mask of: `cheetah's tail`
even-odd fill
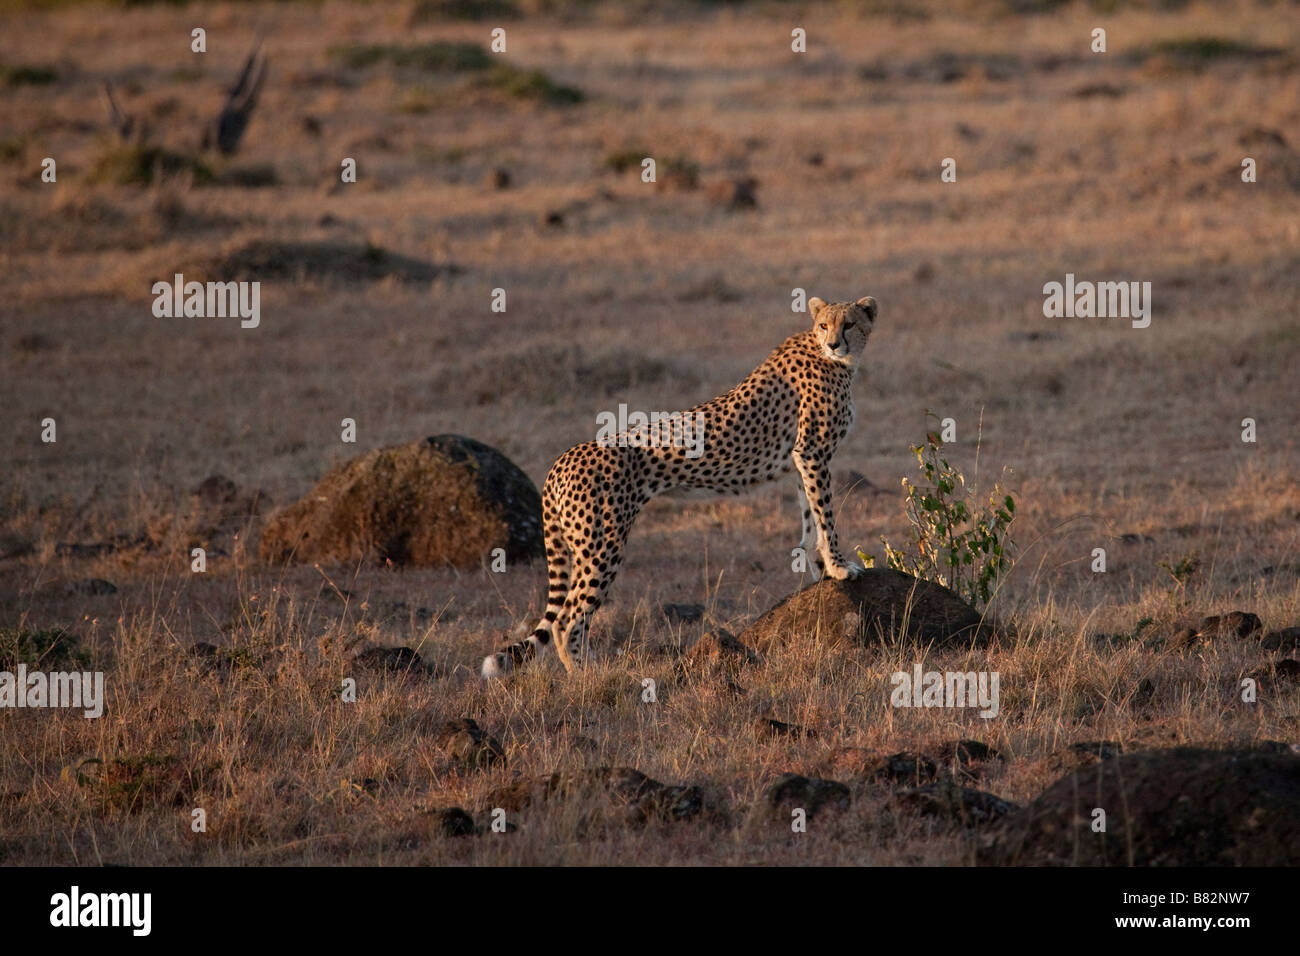
[[[551,516],[555,513],[544,503],[544,519],[546,523],[545,548],[548,564],[548,595],[546,611],[533,633],[523,640],[506,646],[496,653],[485,657],[481,666],[481,676],[485,679],[506,676],[518,665],[536,657],[551,641],[566,600],[569,578],[569,563],[568,550],[563,540],[559,523]],[[547,489],[549,494],[551,481],[548,476]]]

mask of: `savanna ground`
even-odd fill
[[[1284,686],[1244,705],[1237,684],[1277,656],[1232,640],[1173,650],[1165,641],[1183,620],[1244,608],[1274,628],[1300,623],[1296,373],[1300,344],[1300,12],[1294,4],[1012,4],[558,4],[475,22],[400,3],[7,7],[0,32],[0,329],[5,447],[0,483],[0,620],[8,641],[65,628],[108,681],[107,714],[0,711],[0,859],[6,863],[969,863],[969,831],[895,808],[888,787],[832,769],[840,748],[929,752],[962,737],[1001,749],[978,786],[1027,803],[1064,770],[1058,753],[1077,741],[1229,747],[1300,739],[1300,699]],[[1011,467],[1020,554],[995,603],[1016,636],[987,652],[839,651],[797,639],[727,683],[661,652],[715,626],[736,631],[801,584],[788,565],[799,527],[792,482],[730,500],[653,502],[639,519],[597,631],[599,663],[567,679],[552,659],[504,683],[476,679],[479,658],[536,619],[545,589],[543,563],[473,571],[263,566],[255,552],[260,522],[352,454],[443,432],[467,434],[500,449],[540,483],[567,446],[593,437],[600,410],[684,408],[726,390],[807,319],[790,309],[792,287],[836,302],[873,294],[882,309],[856,387],[857,423],[834,466],[866,477],[835,500],[842,543],[876,553],[903,534],[900,486],[932,411],[957,423],[953,462],[982,483]],[[516,778],[605,765],[632,766],[667,784],[699,784],[714,812],[694,821],[592,830],[581,801],[547,803],[511,834],[445,839],[429,811],[457,804],[484,818],[489,791]],[[262,322],[153,317],[152,281],[205,270],[262,280]],[[890,708],[890,673],[925,668],[1000,672],[1001,714]],[[1153,320],[1044,319],[1042,286],[1070,272],[1084,279],[1151,281]],[[784,770],[838,777],[855,788],[854,808],[796,835],[761,811],[761,791]],[[269,57],[269,78],[238,155],[197,154],[198,134],[259,34]],[[337,699],[353,651],[365,644],[414,647],[439,676],[361,675],[357,704]],[[505,766],[458,770],[431,731],[467,715],[502,741]],[[120,146],[108,130],[103,79],[150,138],[183,159],[163,169]],[[484,46],[495,25],[509,30],[503,61],[402,50],[451,40]],[[204,503],[193,491],[214,472],[236,482],[236,505]],[[188,651],[198,641],[230,649],[231,671],[207,673]],[[767,736],[753,721],[768,716],[815,729],[816,739]],[[278,243],[286,274],[249,272],[258,243]],[[733,179],[756,179],[754,209],[718,201]],[[703,622],[668,620],[670,603],[705,604]],[[640,182],[639,157],[658,158],[660,186]],[[208,548],[208,572],[190,573],[189,548]],[[208,53],[189,52],[193,26],[207,28]],[[339,183],[342,158],[357,159],[358,183]],[[793,27],[808,30],[808,53],[790,52]],[[57,159],[57,184],[39,181],[45,156]],[[958,182],[940,182],[942,158],[956,158]],[[357,444],[340,442],[341,419],[356,419]],[[1258,161],[1258,183],[1240,181],[1244,156]],[[1088,50],[1096,26],[1108,30],[1106,54]],[[508,312],[489,311],[492,289],[507,290]],[[207,833],[191,833],[192,808],[207,810]],[[57,443],[39,440],[44,417],[57,420]],[[658,703],[642,703],[643,678],[657,680]],[[1107,549],[1107,573],[1092,572],[1093,548]]]

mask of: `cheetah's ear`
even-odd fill
[[[876,319],[878,308],[876,300],[870,296],[866,296],[858,300],[856,304],[862,307],[867,313],[872,322]]]
[[[826,302],[818,297],[813,297],[808,300],[808,313],[812,319],[816,319],[818,312],[822,309],[826,307]]]

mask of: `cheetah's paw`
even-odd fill
[[[828,564],[825,577],[835,580],[846,580],[857,577],[864,572],[864,568],[860,566],[847,563]]]

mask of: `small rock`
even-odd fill
[[[89,578],[70,583],[68,589],[69,594],[88,596],[105,596],[117,593],[118,589],[114,584],[106,580],[98,578]]]
[[[204,479],[194,490],[194,494],[202,504],[210,506],[218,506],[228,504],[234,501],[237,496],[237,487],[233,480],[219,474],[213,474]]]
[[[459,718],[445,723],[435,736],[435,741],[452,760],[469,769],[482,769],[497,763],[505,763],[504,750],[496,739],[481,729],[472,718]]]
[[[757,207],[756,191],[758,186],[758,180],[752,177],[742,177],[714,184],[710,190],[710,195],[714,202],[730,210],[751,210]]]
[[[820,810],[845,810],[850,806],[852,798],[850,789],[841,782],[820,778],[809,778],[793,773],[784,773],[764,791],[764,800],[783,822],[789,822],[793,809],[803,809],[810,821]]]
[[[1133,545],[1140,544],[1149,544],[1154,543],[1155,539],[1149,535],[1136,533],[1125,533],[1120,535],[1120,543]]]
[[[28,333],[19,337],[16,342],[17,350],[21,352],[33,353],[53,350],[57,346],[53,339],[41,333]]]
[[[407,647],[370,647],[354,656],[353,663],[364,669],[393,672],[404,672],[423,669],[420,654]]]
[[[33,552],[34,548],[30,540],[11,533],[0,533],[0,560],[25,556]]]
[[[835,475],[835,485],[834,492],[837,501],[852,494],[870,494],[880,490],[865,476],[855,470],[849,470]]]
[[[1239,145],[1249,148],[1264,145],[1286,148],[1287,142],[1283,134],[1278,130],[1265,127],[1257,126],[1242,133],[1238,141]]]
[[[473,836],[476,832],[474,818],[462,808],[454,806],[439,810],[434,813],[436,830],[443,836],[449,837]]]
[[[571,773],[533,779],[520,779],[491,791],[486,798],[489,810],[497,807],[516,813],[535,802],[566,801],[599,796],[605,804],[606,817],[616,823],[641,824],[652,819],[687,820],[699,814],[704,806],[702,791],[694,786],[669,786],[652,779],[634,769],[625,767],[598,767]]]
[[[907,751],[879,757],[866,767],[864,776],[870,779],[890,781],[915,785],[936,780],[939,771],[935,761],[926,756]]]
[[[945,763],[954,763],[967,764],[992,760],[1003,760],[1002,755],[999,751],[982,742],[970,739],[963,739],[958,741],[945,744],[939,752],[940,759]]]
[[[1202,621],[1199,631],[1201,637],[1208,638],[1233,636],[1243,639],[1248,638],[1263,630],[1261,619],[1251,612],[1234,611],[1224,615],[1207,617]]]
[[[756,664],[760,659],[758,654],[725,629],[706,632],[690,649],[686,655],[686,659],[694,664],[707,665],[723,663],[729,665]]]
[[[231,662],[228,656],[221,653],[217,646],[209,642],[197,642],[190,647],[187,653],[196,662],[199,671],[206,673],[215,673],[227,674],[231,669]]]
[[[1149,678],[1144,678],[1139,684],[1130,700],[1134,707],[1144,707],[1154,699],[1155,693],[1155,686],[1153,681]]]
[[[991,793],[956,785],[945,781],[899,792],[893,799],[899,806],[913,809],[923,815],[943,817],[965,826],[983,825],[996,821],[1018,809],[1018,805],[1002,799]]]
[[[1300,650],[1300,625],[1267,632],[1261,639],[1261,648],[1267,650]]]
[[[684,623],[693,623],[703,620],[705,609],[702,604],[678,604],[674,603],[662,605],[662,610],[665,616],[671,621],[678,621]]]
[[[500,167],[496,167],[490,172],[487,178],[487,182],[490,187],[497,190],[503,190],[508,189],[511,185],[511,176],[508,170]]]
[[[792,737],[798,739],[812,739],[817,737],[816,731],[794,724],[785,722],[771,718],[760,718],[755,719],[755,726],[761,734],[779,737]]]
[[[1279,682],[1293,682],[1300,681],[1300,660],[1288,658],[1277,661],[1271,665],[1263,674],[1266,680],[1270,679]]]
[[[824,579],[792,594],[759,618],[740,635],[740,639],[761,652],[794,639],[806,644],[812,635],[829,645],[873,646],[880,641],[923,644],[938,647],[966,647],[987,642],[995,631],[973,608],[948,589],[891,569],[868,569],[845,581]]]

